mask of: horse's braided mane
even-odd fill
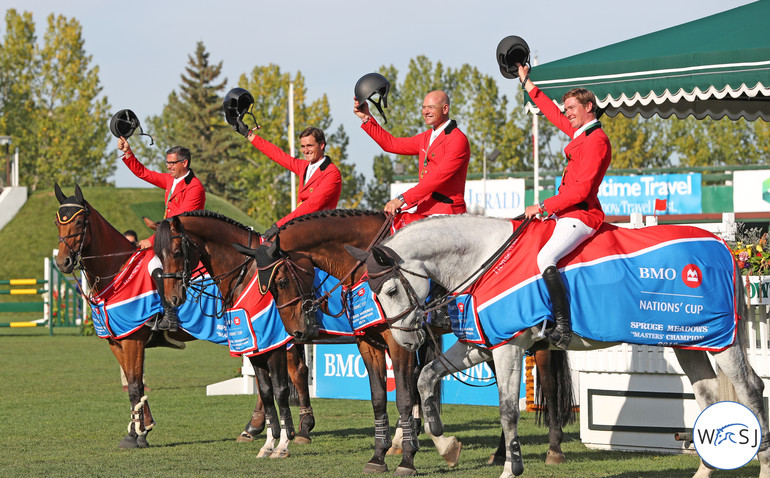
[[[181,213],[180,216],[189,217],[208,217],[220,220],[238,227],[247,231],[253,231],[253,228],[245,225],[231,218],[219,213],[207,210],[195,210]]]
[[[160,256],[160,251],[169,250],[171,246],[170,220],[163,220],[158,225],[155,235],[155,243],[154,250],[156,255]],[[196,210],[182,213],[178,216],[191,217],[201,217],[217,219],[237,227],[248,232],[256,232],[254,229],[230,218],[222,214],[207,210]]]
[[[324,210],[306,214],[292,219],[279,228],[280,231],[293,224],[298,223],[317,218],[332,217],[351,217],[372,216],[384,213],[381,211],[350,209],[335,209],[333,210]]]

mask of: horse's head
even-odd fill
[[[393,250],[383,245],[373,247],[370,253],[351,246],[344,247],[355,259],[366,263],[370,287],[377,297],[395,340],[408,351],[415,351],[425,341],[425,332],[423,328],[425,300],[430,292],[430,282],[424,266],[418,261],[405,261]]]
[[[190,283],[192,272],[199,262],[201,255],[200,251],[185,230],[179,218],[175,216],[157,224],[155,237],[154,250],[155,254],[161,261],[163,268],[162,278],[165,300],[171,305],[178,308],[186,299],[186,290]]]
[[[65,197],[59,185],[55,184],[55,195],[60,204],[57,212],[55,224],[57,225],[59,237],[58,253],[56,261],[57,266],[63,273],[71,273],[80,261],[82,252],[90,240],[90,232],[88,227],[90,210],[77,183],[74,196]]]
[[[307,255],[296,253],[288,253],[280,248],[280,236],[276,233],[254,250],[237,244],[233,244],[239,252],[255,258],[257,264],[260,292],[264,294],[268,292],[272,293],[286,331],[301,343],[317,336],[319,331],[316,315],[317,307],[314,288],[315,273],[313,264]]]

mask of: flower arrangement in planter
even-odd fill
[[[770,247],[768,247],[768,234],[762,232],[762,228],[748,228],[742,223],[738,223],[736,229],[736,241],[728,243],[737,263],[742,275],[770,275]]]

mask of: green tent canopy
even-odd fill
[[[684,24],[534,67],[530,76],[538,87],[559,104],[565,91],[578,87],[588,88],[596,93],[598,104],[610,117],[619,114],[629,117],[639,114],[646,118],[654,116],[686,118],[689,114],[701,119],[707,116],[716,119],[727,117],[734,120],[742,117],[750,121],[760,118],[770,122],[770,0],[761,0],[750,4]],[[527,95],[526,111],[538,111]]]

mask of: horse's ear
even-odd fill
[[[385,246],[379,245],[381,246],[374,246],[372,249],[372,255],[378,265],[383,266],[383,267],[392,266],[398,263],[403,262],[396,252]]]
[[[353,258],[360,262],[365,263],[367,259],[370,255],[370,253],[361,249],[355,247],[349,244],[345,244],[344,248]]]
[[[152,220],[146,217],[142,218],[147,227],[153,230],[157,230],[157,228],[159,225],[159,223]]]
[[[267,249],[269,256],[273,258],[278,258],[280,251],[280,235],[276,234]]]
[[[54,188],[55,196],[61,205],[62,204],[63,204],[66,199],[66,197],[58,184],[59,183],[55,183]]]
[[[75,187],[75,197],[79,204],[85,204],[85,201],[81,190],[78,184],[76,182]]]
[[[250,248],[238,243],[232,243],[232,246],[240,253],[247,256],[256,257],[257,253],[257,249],[256,248],[254,249]]]

